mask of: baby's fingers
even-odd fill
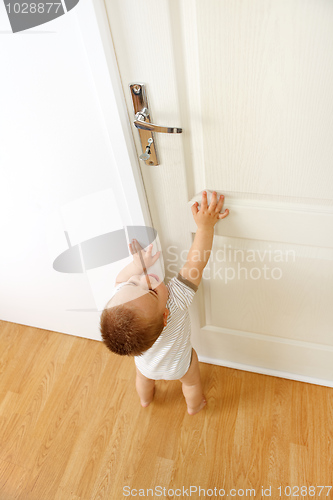
[[[131,244],[129,244],[129,247],[132,255],[133,255],[139,252],[142,248],[138,241],[134,239],[133,239]]]
[[[198,202],[195,202],[191,207],[192,214],[195,215],[198,213]]]
[[[206,210],[208,206],[207,201],[207,192],[205,191],[203,191],[202,195],[201,208],[204,210]]]
[[[225,209],[225,211],[221,214],[218,215],[219,220],[220,219],[223,219],[229,215],[229,209]]]
[[[216,191],[213,191],[210,204],[208,208],[209,211],[211,211],[215,210],[217,203],[217,195]]]
[[[152,252],[153,246],[153,244],[150,244],[147,249],[146,254],[148,256],[150,256]]]
[[[160,251],[158,251],[154,256],[152,259],[153,264],[157,261],[160,256]]]
[[[221,195],[216,206],[215,212],[216,211],[218,214],[222,209],[224,201],[224,195]]]

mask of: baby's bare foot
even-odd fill
[[[203,398],[199,406],[195,408],[189,408],[188,406],[188,411],[189,415],[194,415],[201,411],[202,408],[206,405],[207,401]]]

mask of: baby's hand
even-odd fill
[[[152,257],[152,252],[153,244],[149,245],[146,251],[143,249],[137,240],[133,239],[131,244],[129,246],[130,251],[133,256],[133,262],[142,272],[146,269],[152,266],[158,259],[160,255],[159,251]]]
[[[194,220],[199,228],[213,228],[217,221],[224,218],[228,216],[229,212],[229,209],[225,209],[224,213],[219,213],[222,209],[224,201],[224,197],[222,194],[217,202],[217,193],[214,191],[212,194],[212,198],[210,203],[208,207],[207,200],[207,194],[205,190],[202,194],[202,198],[200,210],[198,210],[198,202],[194,203],[191,208]]]

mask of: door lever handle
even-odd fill
[[[135,127],[137,128],[143,153],[138,157],[149,166],[156,166],[160,164],[157,153],[156,145],[156,141],[154,137],[154,133],[166,133],[177,134],[182,133],[182,128],[161,126],[151,123],[151,119],[145,85],[140,83],[129,84],[135,118],[134,123]]]
[[[147,108],[144,108],[140,111],[135,114],[136,119],[134,122],[134,124],[138,129],[161,133],[182,133],[182,128],[161,126],[151,123],[147,121],[146,123],[146,119],[149,115]]]

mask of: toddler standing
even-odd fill
[[[210,204],[207,203],[207,193],[203,191],[200,211],[197,202],[192,205],[192,214],[197,226],[196,234],[185,264],[176,277],[172,278],[166,286],[156,274],[147,274],[147,269],[153,265],[159,257],[159,251],[152,257],[152,244],[145,252],[135,239],[130,246],[130,250],[133,255],[133,262],[123,269],[117,277],[115,291],[101,314],[100,327],[103,341],[111,351],[120,355],[133,355],[136,366],[136,387],[142,406],[147,407],[154,398],[155,380],[180,380],[189,415],[197,414],[206,404],[202,388],[197,354],[191,345],[191,329],[188,309],[201,280],[203,271],[209,259],[214,233],[214,227],[217,221],[226,217],[229,213],[228,209],[221,213],[224,201],[223,194],[217,200],[217,193],[213,192]]]

